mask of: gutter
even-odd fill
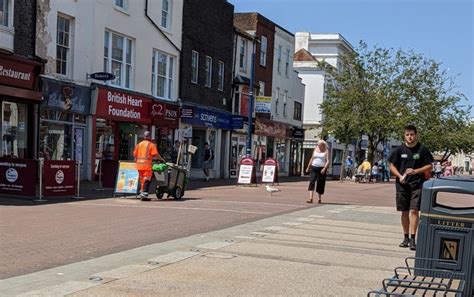
[[[161,29],[153,20],[148,14],[148,0],[146,0],[145,7],[145,15],[147,18],[158,30],[168,41],[177,51],[181,53],[181,49],[178,48],[171,40]]]

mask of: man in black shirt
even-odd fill
[[[205,141],[204,147],[203,166],[203,170],[205,177],[205,181],[207,181],[208,183],[210,176],[210,168],[211,163],[214,158],[214,152],[210,148],[208,143],[206,142]]]
[[[425,180],[424,172],[432,170],[433,157],[428,149],[417,141],[417,131],[415,126],[410,125],[405,127],[405,135],[404,133],[405,142],[393,152],[389,158],[391,172],[396,176],[396,200],[397,210],[402,212],[401,219],[404,235],[404,241],[398,246],[403,247],[408,247],[412,250],[416,250],[415,238],[419,220],[419,211],[421,203],[421,195],[422,185]]]

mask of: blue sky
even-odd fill
[[[364,40],[370,47],[376,44],[386,47],[408,50],[410,49],[443,63],[443,68],[449,70],[450,75],[459,75],[454,79],[460,91],[468,97],[469,102],[463,102],[474,106],[474,28],[474,0],[469,0],[229,0],[235,7],[235,12],[259,12],[276,23],[292,32],[303,31],[315,33],[340,33],[356,47],[360,40]],[[470,113],[474,116],[474,110]]]

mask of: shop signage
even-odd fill
[[[76,194],[76,161],[67,161],[49,160],[45,160],[43,167],[43,194],[45,197],[52,196],[67,196]]]
[[[300,139],[304,139],[304,132],[305,130],[303,129],[294,127],[292,130],[292,137],[295,138]]]
[[[269,158],[264,162],[262,178],[262,183],[278,183],[278,169],[277,162],[274,158]]]
[[[256,184],[256,173],[255,162],[256,161],[251,158],[247,157],[242,159],[240,162],[239,172],[237,184]]]
[[[0,158],[0,193],[3,194],[15,195],[32,196],[36,196],[37,168],[37,161],[33,160]]]
[[[183,118],[193,118],[194,116],[194,111],[192,107],[182,107],[180,111],[180,117]]]
[[[25,61],[0,58],[0,85],[6,85],[28,89],[34,89],[37,76],[39,72],[39,66],[35,63]]]
[[[171,128],[177,128],[179,125],[179,120],[178,116],[179,114],[179,110],[178,106],[170,104],[156,102],[151,104],[151,109],[150,113],[153,119],[153,123],[158,126],[165,126]]]
[[[105,72],[97,72],[89,75],[90,78],[92,79],[104,81],[110,80],[114,80],[116,77],[114,74]]]
[[[272,137],[281,138],[286,138],[287,136],[287,127],[289,126],[283,123],[272,121],[264,118],[258,117],[257,117],[255,121],[255,134],[258,135],[268,136]]]
[[[238,129],[242,129],[244,124],[244,120],[242,116],[232,116],[232,129],[234,130]]]
[[[188,124],[197,126],[201,126],[218,129],[224,129],[229,130],[233,128],[231,124],[232,120],[232,116],[228,113],[218,112],[199,107],[193,107],[194,114],[192,118],[182,117],[182,122]]]
[[[256,96],[255,105],[255,112],[258,113],[271,113],[271,107],[272,97],[264,96]]]
[[[119,161],[119,165],[116,182],[115,189],[114,193],[131,194],[136,194],[138,190],[139,176],[138,171],[136,167],[136,162]]]
[[[132,122],[136,122],[148,124],[151,120],[150,115],[150,107],[151,99],[141,96],[113,89],[98,88],[97,100],[95,112],[96,116],[117,121]]]
[[[55,80],[43,79],[43,94],[44,100],[42,103],[42,108],[47,108],[83,114],[88,114],[90,110],[90,88],[76,85],[74,84],[66,84]]]

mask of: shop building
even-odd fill
[[[44,61],[36,57],[35,46],[36,1],[21,1],[5,0],[0,8],[0,112],[1,125],[0,134],[0,145],[1,157],[25,159],[35,159],[37,155],[38,127],[38,105],[43,101],[40,89],[40,76],[44,68]]]
[[[202,167],[204,156],[204,143],[207,142],[214,153],[214,159],[210,165],[210,172],[211,178],[227,178],[229,174],[229,158],[232,111],[232,85],[233,39],[234,34],[233,21],[234,9],[233,5],[224,0],[201,1],[195,0],[184,1],[183,12],[183,27],[180,76],[180,98],[183,105],[181,111],[180,139],[199,148],[191,161],[191,178],[204,178]]]
[[[43,94],[48,100],[41,106],[42,124],[41,148],[53,159],[77,160],[83,164],[82,179],[98,179],[99,173],[104,172],[99,176],[112,179],[104,181],[104,186],[112,186],[118,160],[133,160],[133,149],[145,130],[151,130],[154,139],[165,154],[171,147],[178,119],[177,107],[179,78],[183,0],[170,1],[166,0],[133,2],[129,1],[114,1],[96,2],[65,0],[54,0],[39,3],[39,17],[37,23],[37,53],[47,60]],[[112,79],[104,81],[92,79],[91,74],[103,72],[113,75]],[[49,152],[51,146],[58,152]]]

